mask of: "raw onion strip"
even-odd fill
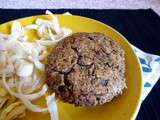
[[[55,94],[53,92],[53,94],[47,97],[46,98],[48,109],[49,112],[51,117],[51,120],[58,120],[58,113],[57,106],[55,98]]]
[[[27,108],[32,111],[35,112],[47,112],[48,110],[48,108],[40,108],[37,106],[32,104],[29,100],[25,95],[15,93],[11,90],[7,84],[5,75],[3,74],[2,80],[5,87],[10,94],[20,99],[22,102],[26,107]]]
[[[25,95],[27,94],[24,95],[27,99],[32,100],[33,100],[37,99],[41,97],[45,94],[48,89],[48,87],[45,83],[45,85],[43,85],[42,89],[38,92],[37,93],[29,94]],[[20,94],[24,94],[22,92],[23,83],[25,82],[20,82],[18,89],[18,93]]]
[[[61,33],[61,29],[58,21],[58,17],[54,15],[53,14],[53,13],[47,10],[46,9],[46,14],[50,15],[52,18],[53,28],[57,34],[60,34]]]
[[[29,25],[25,27],[24,26],[24,30],[28,30],[33,29],[37,30],[38,29],[38,25],[34,24],[30,25]]]

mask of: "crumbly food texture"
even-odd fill
[[[47,76],[46,82],[49,86],[49,87],[55,91],[57,98],[65,102],[71,103],[77,106],[92,106],[101,105],[112,100],[116,96],[122,93],[122,90],[126,87],[125,78],[125,61],[124,50],[114,41],[110,38],[101,33],[87,33],[84,32],[80,33],[75,33],[70,36],[63,39],[62,42],[59,42],[48,57],[48,63],[45,68]]]

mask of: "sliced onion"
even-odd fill
[[[36,68],[42,71],[44,71],[44,64],[42,64],[39,60],[35,59],[33,61]]]
[[[52,24],[51,21],[46,20],[38,18],[36,21],[36,24],[40,26],[51,27],[54,25]]]
[[[16,41],[19,37],[24,35],[23,32],[22,27],[20,23],[16,21],[15,20],[12,24],[11,30],[11,34],[8,36],[8,41],[12,42]]]
[[[57,34],[60,34],[61,32],[60,26],[58,21],[58,17],[54,15],[53,14],[53,13],[47,10],[46,13],[47,14],[51,16],[52,18],[53,26],[54,24],[53,28]]]
[[[53,45],[59,41],[61,40],[54,41],[44,40],[39,40],[39,42],[38,40],[39,44],[46,46],[48,46]]]
[[[65,12],[64,14],[63,12],[63,15],[67,15],[71,16],[73,15],[69,12]]]
[[[32,76],[26,77],[20,77],[19,80],[20,81],[17,87],[17,91],[24,91],[20,93],[28,94],[33,93],[33,92],[38,90],[43,86],[44,82],[43,80],[44,80],[42,75],[37,73],[36,71],[35,73],[35,69],[32,74]]]
[[[72,30],[70,29],[65,28],[61,28],[63,35],[63,37],[65,37],[69,36],[72,32]]]
[[[52,40],[56,40],[56,35],[53,35],[51,29],[49,29],[48,28],[49,36]]]
[[[0,56],[0,76],[2,80],[0,80],[0,84],[2,84],[8,92],[10,94],[20,99],[25,106],[30,110],[34,112],[46,112],[47,108],[42,109],[37,106],[32,104],[31,101],[37,99],[43,95],[44,95],[47,90],[47,86],[45,85],[44,84],[44,80],[39,77],[37,77],[37,74],[33,72],[36,71],[44,71],[44,64],[42,64],[40,60],[44,60],[47,54],[42,51],[48,51],[47,47],[56,43],[60,41],[65,37],[71,34],[73,32],[69,29],[65,28],[61,28],[57,16],[53,15],[50,11],[46,11],[46,14],[50,15],[52,18],[52,20],[37,19],[35,24],[28,25],[24,27],[18,21],[14,21],[11,27],[11,34],[8,35],[0,33],[0,43],[4,43],[0,45],[0,52],[4,53],[7,57],[5,58]],[[56,103],[54,96],[55,95],[52,95],[47,98],[46,97],[48,108],[50,109],[51,119],[55,119],[56,120],[58,119]],[[36,40],[36,42],[28,42],[28,37],[25,33],[26,30],[30,30],[31,29],[36,30],[40,38],[40,40]],[[17,60],[21,60],[28,61],[27,65],[22,62],[16,63]],[[14,90],[10,89],[14,87],[16,87],[18,92],[12,91]],[[6,82],[6,76],[10,79]],[[55,30],[55,33],[51,32]],[[13,76],[15,76],[14,80]],[[39,90],[38,92],[36,91]]]
[[[36,29],[35,30],[39,29],[38,28],[38,25],[34,24],[26,26],[25,25],[24,30]]]
[[[33,64],[30,62],[26,61],[22,59],[18,60],[16,60],[15,64],[16,70],[16,74],[21,77],[26,77],[31,75],[33,71]]]
[[[33,100],[37,99],[44,95],[48,89],[47,85],[46,84],[42,87],[41,91],[38,92],[33,94],[25,95],[28,99]]]
[[[40,87],[43,86],[43,83],[40,82],[39,84],[34,87],[33,87],[26,89],[23,90],[25,94],[30,94],[37,90],[38,89],[42,88]]]
[[[13,64],[9,59],[8,62],[6,66],[2,68],[0,68],[0,75],[5,74],[8,76],[10,76],[14,74],[14,65]]]
[[[22,26],[21,25],[18,21],[14,21],[12,24],[11,31],[11,33],[15,32],[14,33],[18,32],[22,30]]]
[[[42,38],[49,39],[49,37],[47,31],[47,27],[49,26],[41,25],[38,27],[37,33],[38,31],[38,35]]]
[[[41,108],[37,106],[32,104],[25,96],[20,95],[19,98],[23,103],[26,107],[27,108],[31,111],[34,112],[48,112],[48,108]]]
[[[40,108],[37,106],[32,104],[26,96],[21,94],[18,94],[12,91],[9,87],[6,82],[6,78],[4,74],[2,78],[3,82],[3,83],[8,92],[12,95],[20,99],[27,109],[28,108],[30,111],[35,112],[47,112],[48,110],[48,108]]]
[[[41,97],[45,94],[48,89],[48,87],[45,83],[45,86],[44,84],[42,88],[39,92],[35,93],[26,95],[27,94],[24,95],[27,99],[32,100],[33,100],[37,99]],[[22,81],[19,85],[18,90],[19,94],[23,94],[22,91],[23,83]]]
[[[24,82],[22,79],[16,87],[18,92],[18,93],[22,94],[22,89]]]
[[[56,102],[55,98],[55,94],[54,93],[51,95],[46,97],[47,104],[49,113],[50,113],[51,120],[58,120],[58,111]]]

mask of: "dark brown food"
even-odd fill
[[[63,101],[75,104],[77,106],[92,106],[101,105],[112,100],[116,96],[122,93],[122,90],[126,87],[124,74],[125,72],[125,63],[124,52],[117,43],[110,38],[101,33],[75,33],[68,37],[64,38],[62,42],[59,42],[48,57],[48,63],[46,66],[46,70],[47,78],[46,82],[49,86],[49,87],[55,91],[57,97]]]

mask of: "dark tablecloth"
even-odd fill
[[[144,51],[154,54],[160,55],[160,16],[157,15],[152,9],[142,10],[91,10],[87,9],[83,10],[79,9],[56,9],[52,10],[50,10],[54,13],[63,13],[68,11],[69,12],[75,15],[79,15],[95,19],[109,25],[114,28],[126,37],[128,41],[137,47],[143,50]],[[160,120],[160,79],[145,100],[144,100],[142,104],[136,120]],[[18,10],[8,9],[0,9],[0,24],[14,19],[33,15],[44,14],[45,10],[33,9],[22,9]]]

